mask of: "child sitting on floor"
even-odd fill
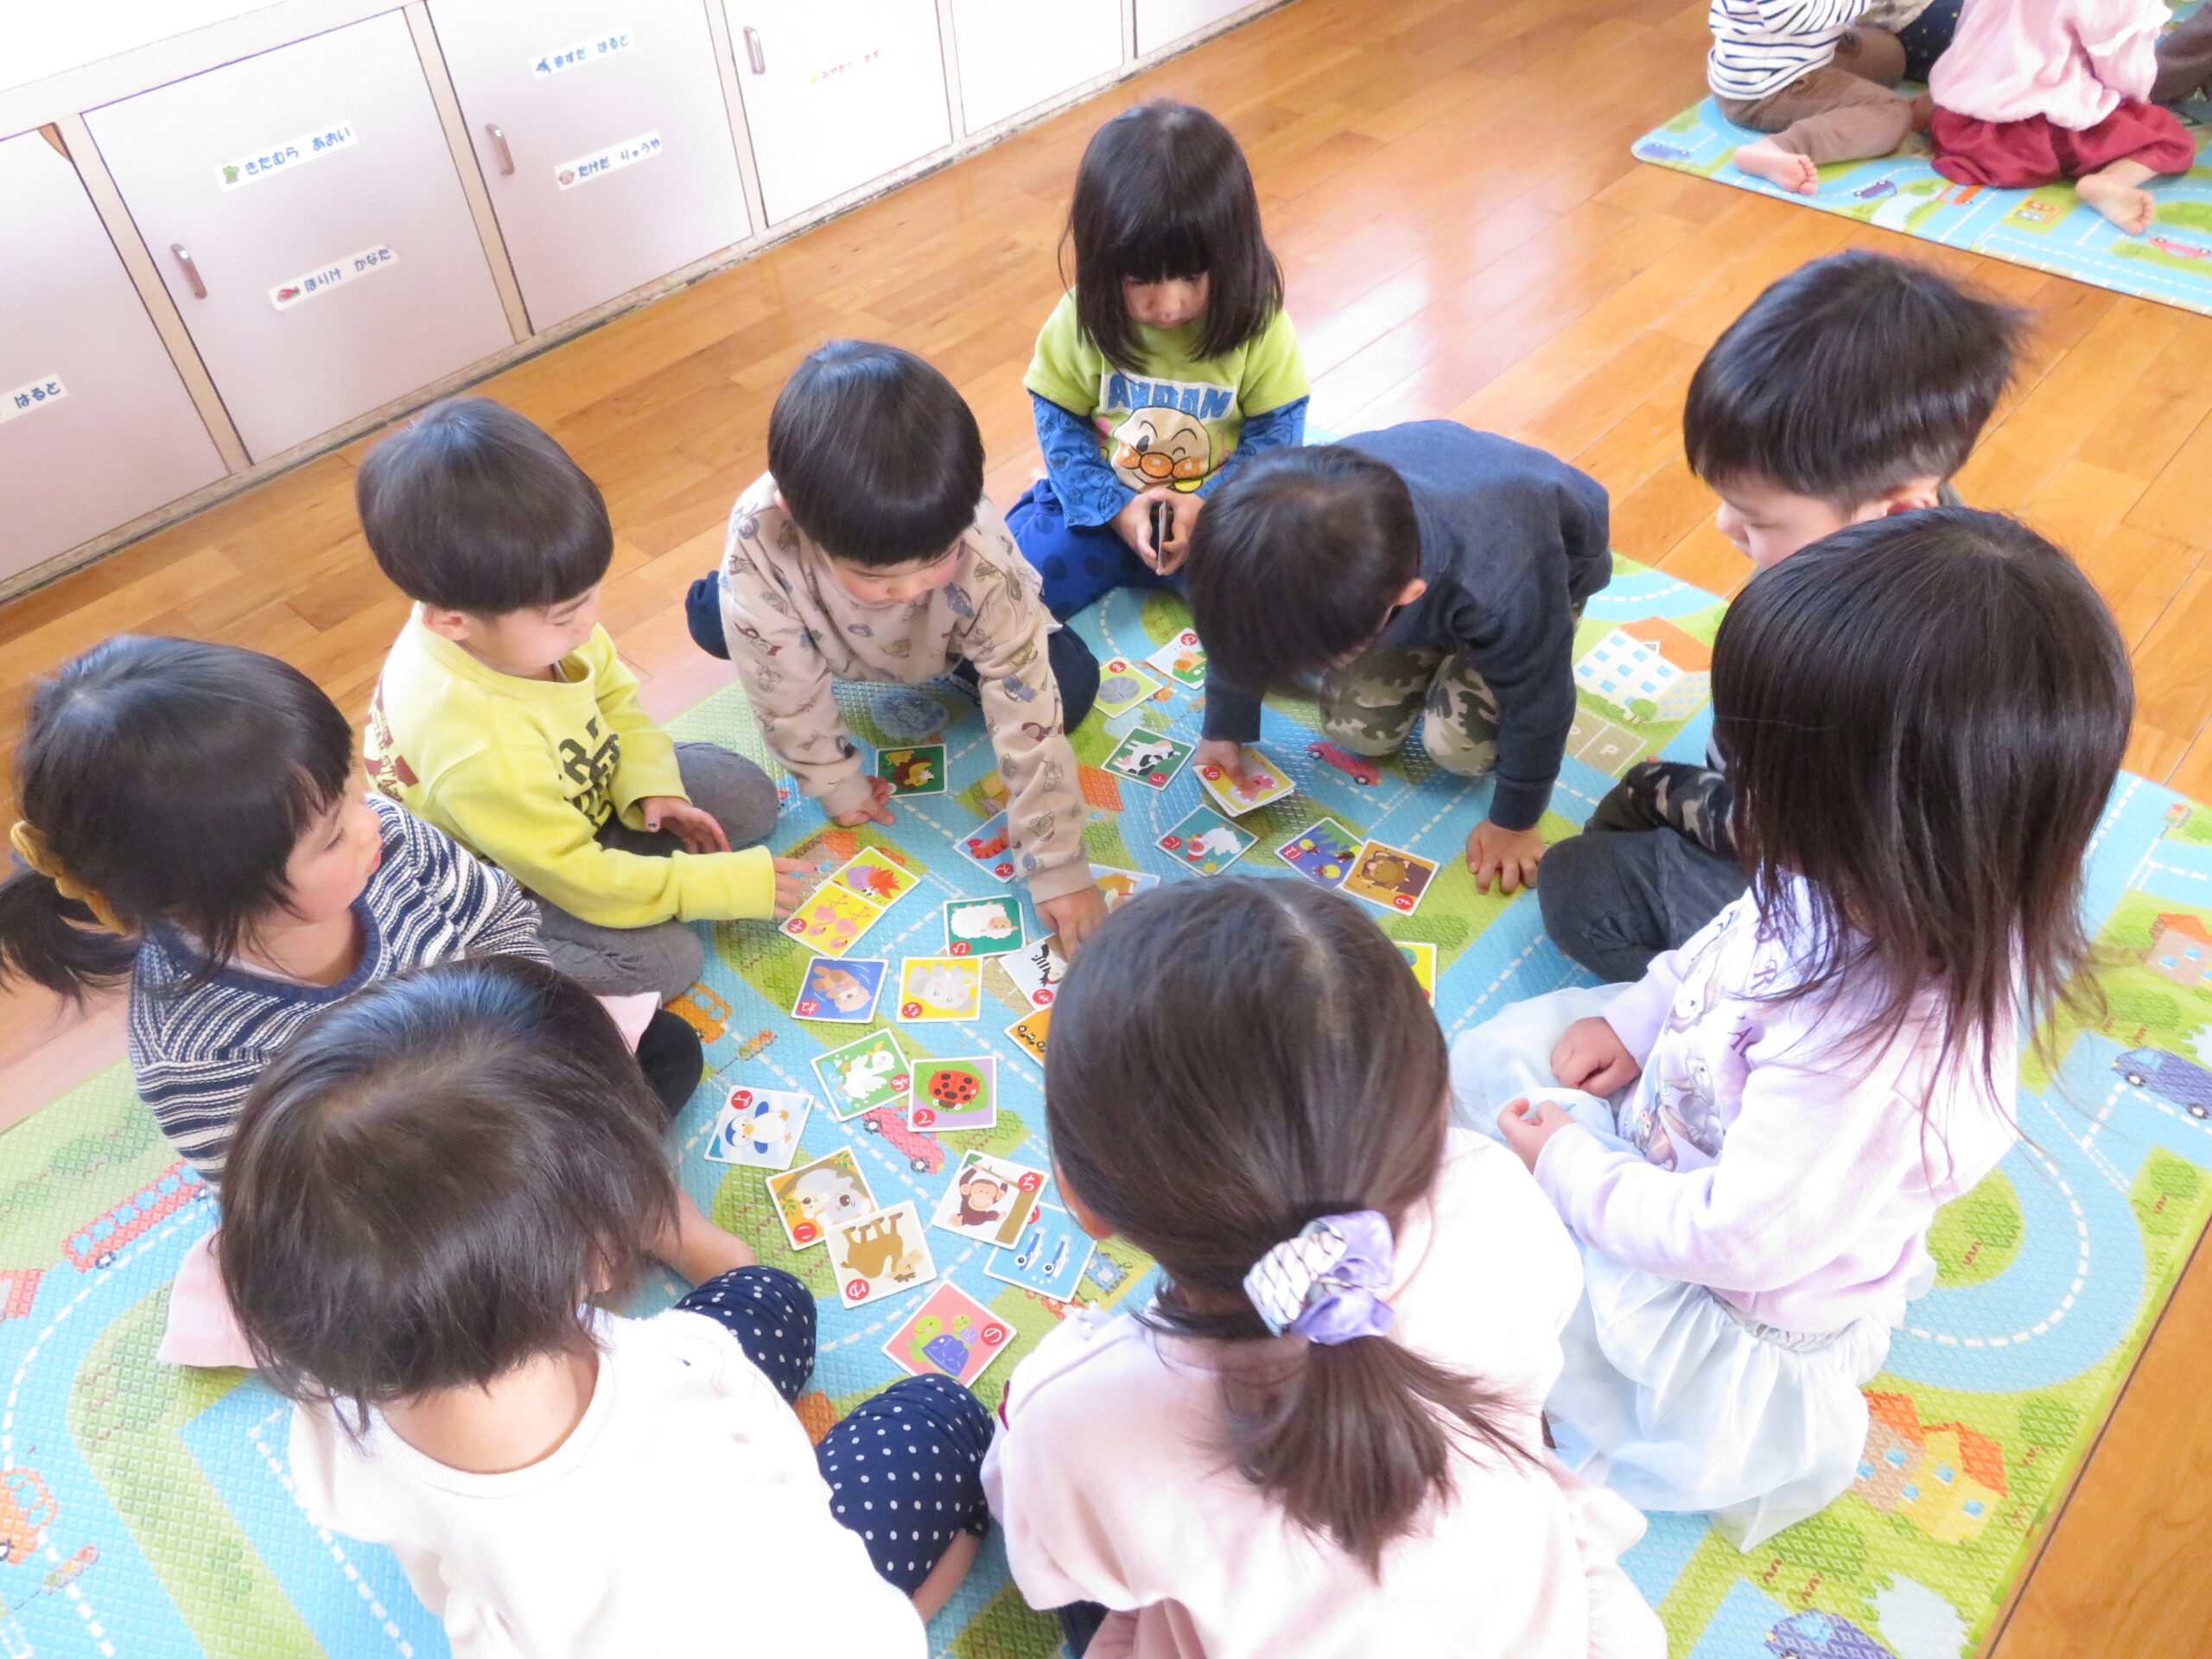
[[[710,743],[674,743],[639,707],[636,682],[597,620],[600,588],[613,556],[613,534],[600,491],[551,438],[524,417],[486,398],[437,404],[369,452],[356,482],[360,518],[379,568],[416,605],[385,663],[372,707],[365,758],[375,787],[518,880],[539,902],[542,938],[551,963],[596,993],[679,995],[699,977],[703,948],[692,920],[783,917],[801,895],[811,866],[773,859],[760,842],[772,832],[779,807],[774,785],[749,760]]]
[[[924,1656],[923,1623],[961,1581],[987,1520],[978,1475],[989,1421],[974,1397],[944,1376],[902,1380],[846,1417],[815,1449],[793,1409],[815,1360],[814,1298],[792,1274],[758,1266],[741,1240],[690,1268],[702,1281],[670,1313],[632,1320],[588,1306],[629,1294],[678,1210],[652,1100],[638,1084],[611,1020],[582,989],[540,964],[499,960],[426,969],[374,986],[313,1024],[262,1076],[239,1126],[220,1250],[224,1280],[266,1380],[293,1401],[289,1476],[313,1523],[392,1548],[460,1659],[631,1659],[639,1655],[811,1652],[831,1627],[841,1651]]]
[[[1770,285],[1718,340],[1693,375],[1684,413],[1684,442],[1692,469],[1721,497],[1718,528],[1758,567],[1769,568],[1844,525],[1936,505],[1972,450],[2012,374],[2022,322],[2018,312],[1967,293],[1933,269],[1857,250],[1813,262]],[[1581,833],[1553,847],[1541,896],[1547,932],[1569,957],[1609,981],[1639,977],[1658,951],[1680,947],[1745,888],[1729,836],[1728,782],[1713,755],[1707,766],[1658,760],[1638,763],[1599,804]]]
[[[1242,746],[1261,735],[1261,696],[1279,685],[1318,677],[1321,724],[1330,738],[1363,756],[1393,754],[1419,723],[1426,753],[1443,770],[1465,777],[1497,774],[1491,807],[1467,842],[1467,860],[1482,892],[1534,885],[1545,846],[1536,830],[1558,775],[1575,710],[1572,643],[1583,603],[1611,578],[1607,496],[1595,480],[1543,452],[1443,420],[1356,435],[1339,444],[1280,450],[1240,465],[1199,520],[1186,575],[1195,626],[1209,655],[1201,761],[1243,776]]]
[[[2033,188],[2071,178],[2082,200],[2125,232],[2140,236],[2152,221],[2156,203],[2142,185],[2154,176],[2187,173],[2196,162],[2196,140],[2171,111],[2149,101],[2159,77],[2156,46],[2171,14],[2165,0],[1973,0],[1965,10],[1952,45],[1930,71],[1936,170],[1956,182],[2005,188]]]
[[[1927,120],[1926,103],[1894,92],[1906,66],[1905,50],[1893,33],[1859,21],[1878,0],[1711,0],[1708,21],[1714,41],[1707,59],[1708,85],[1723,115],[1734,124],[1771,135],[1735,150],[1734,165],[1798,194],[1815,194],[1821,165],[1890,154]]]
[[[1184,561],[1199,508],[1233,459],[1301,442],[1308,389],[1294,332],[1283,304],[1281,270],[1263,237],[1257,195],[1246,160],[1230,131],[1208,111],[1161,99],[1123,111],[1096,132],[1079,166],[1069,222],[1077,277],[1041,332],[1025,380],[1048,472],[1007,514],[1007,527],[1044,580],[1044,601],[1063,620],[1119,586],[1165,586]],[[1165,543],[1154,546],[1153,513],[1164,505],[1170,518]]]
[[[1864,1396],[1910,1300],[1933,1282],[1926,1236],[1937,1209],[1975,1187],[2014,1142],[2018,1034],[2089,995],[2072,980],[2090,955],[2081,922],[2082,863],[2126,747],[2133,700],[2127,655],[2108,611],[2068,557],[2012,519],[1939,507],[1847,528],[1754,577],[1728,611],[1713,651],[1714,728],[1737,790],[1736,839],[1752,889],[1633,985],[1561,991],[1516,1005],[1453,1045],[1452,1078],[1465,1121],[1497,1133],[1525,1160],[1583,1247],[1587,1286],[1545,1414],[1567,1462],[1648,1510],[1706,1512],[1745,1550],[1827,1505],[1852,1483],[1867,1431]]]
[[[1658,1659],[1665,1637],[1616,1559],[1643,1531],[1628,1505],[1568,1477],[1547,1451],[1538,1408],[1560,1363],[1558,1334],[1580,1294],[1573,1248],[1522,1170],[1501,1148],[1447,1126],[1448,1058],[1433,1015],[1395,947],[1351,899],[1300,882],[1230,877],[1132,899],[1106,924],[1060,988],[1046,1063],[1046,1104],[1060,1199],[1092,1236],[1119,1236],[1157,1261],[1167,1281],[1146,1313],[1071,1318],[1016,1367],[985,1474],[1016,1584],[1033,1606],[1059,1608],[1075,1651],[1214,1659],[1299,1655]]]
[[[1106,912],[1080,839],[1086,810],[1066,732],[1082,721],[1096,693],[1099,670],[1090,650],[1073,631],[1058,626],[1040,600],[1036,580],[983,491],[984,451],[974,415],[950,382],[920,358],[892,346],[850,340],[829,343],[803,361],[779,395],[768,427],[769,471],[745,491],[734,507],[721,572],[694,584],[688,607],[694,641],[734,663],[768,747],[836,824],[893,823],[889,780],[869,773],[838,709],[836,680],[911,684],[951,672],[978,695],[1008,797],[1007,817],[1016,861],[1046,928],[1072,952]]]

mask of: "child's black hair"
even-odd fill
[[[1265,241],[1256,191],[1246,158],[1228,129],[1209,111],[1163,98],[1125,110],[1096,131],[1080,162],[1067,231],[1075,252],[1077,317],[1083,331],[1110,363],[1129,372],[1138,371],[1135,335],[1122,289],[1125,282],[1146,283],[1207,275],[1209,299],[1193,357],[1218,357],[1260,336],[1283,306],[1283,283],[1280,265]]]
[[[984,449],[973,411],[945,376],[920,357],[893,345],[849,340],[829,342],[805,359],[785,382],[772,410],[767,439],[769,468],[798,527],[833,556],[857,565],[881,568],[941,558],[973,522],[983,493]]]
[[[481,397],[450,399],[433,405],[372,448],[361,464],[356,484],[357,507],[378,568],[411,600],[485,618],[568,603],[602,580],[612,560],[613,537],[604,499],[598,487],[550,435],[514,410]]]
[[[1841,508],[1855,507],[1916,479],[1947,480],[1963,465],[2011,378],[2024,324],[2017,310],[1969,293],[1930,268],[1870,251],[1850,251],[1812,262],[1769,286],[1716,341],[1693,374],[1683,417],[1688,464],[1701,479],[1724,491],[1734,481],[1760,481]]]
[[[1789,995],[1815,995],[1848,987],[1876,1038],[1896,1033],[1931,995],[1940,1007],[1945,1058],[1970,1058],[1987,1077],[2014,1063],[2006,1034],[2032,1029],[2063,1001],[2094,1002],[2080,906],[2084,856],[2124,754],[2133,702],[2128,654],[2106,605],[2068,556],[2014,519],[1961,508],[1935,508],[1850,525],[1754,576],[1728,610],[1713,646],[1714,731],[1734,788],[1733,840],[1766,916],[1790,916],[1784,887],[1801,876],[1812,896],[1808,968]]]
[[[1271,1249],[1319,1216],[1380,1211],[1401,1239],[1406,1217],[1436,1186],[1446,1150],[1449,1073],[1444,1036],[1400,951],[1352,899],[1296,881],[1233,877],[1139,897],[1107,919],[1071,965],[1056,1003],[1046,1064],[1046,1110],[1058,1173],[1071,1196],[1160,1263],[1169,1281],[1148,1319],[1173,1332],[1231,1344],[1221,1373],[1231,1464],[1306,1529],[1327,1536],[1374,1572],[1384,1550],[1452,1493],[1454,1444],[1510,1462],[1528,1455],[1504,1423],[1497,1395],[1380,1334],[1334,1344],[1275,1344],[1243,1291],[1244,1275]],[[1233,963],[1266,963],[1264,974],[1224,969]]]
[[[137,932],[160,920],[190,932],[218,966],[233,956],[257,918],[287,902],[286,869],[299,838],[342,797],[351,775],[353,730],[330,698],[300,671],[270,656],[234,647],[166,638],[118,635],[72,660],[35,685],[15,767],[22,817],[65,880],[97,894],[118,921]],[[18,974],[66,996],[127,976],[136,950],[132,939],[86,925],[87,912],[65,899],[51,877],[18,868],[0,889],[0,977]]]
[[[610,1017],[594,997],[552,969],[519,957],[442,962],[378,982],[317,1017],[268,1065],[245,1104],[227,1165],[218,1258],[229,1297],[264,1379],[289,1398],[369,1408],[440,1389],[485,1384],[531,1358],[588,1347],[584,1298],[623,1295],[646,1269],[653,1245],[677,1221],[676,1192],[659,1144],[662,1112]]]
[[[1421,573],[1419,524],[1410,491],[1395,468],[1346,446],[1320,445],[1271,450],[1239,463],[1221,483],[1197,522],[1185,575],[1194,622],[1212,665],[1227,681],[1255,695],[1344,661],[1375,640],[1402,593]]]

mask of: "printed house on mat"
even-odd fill
[[[1620,625],[1607,633],[1574,668],[1576,683],[1639,721],[1675,721],[1688,719],[1709,698],[1711,649],[1665,618],[1652,618]]]
[[[2208,966],[2212,966],[2212,934],[2197,917],[2183,913],[2162,913],[2155,918],[2152,940],[2144,957],[2145,964],[2153,972],[2183,988],[2196,988],[2202,982]]]
[[[1904,1395],[1868,1392],[1869,1433],[1853,1489],[1883,1513],[1904,1515],[1940,1543],[1961,1543],[1978,1535],[2008,1491],[2001,1449],[1990,1439],[1957,1422],[1922,1427],[1912,1399]]]

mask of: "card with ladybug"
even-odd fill
[[[993,1128],[996,1122],[996,1057],[987,1056],[924,1061],[916,1065],[908,1109],[907,1128],[918,1132],[947,1133]]]
[[[1018,1241],[1049,1179],[1046,1172],[970,1149],[963,1158],[931,1219],[935,1226],[997,1246],[1008,1246]]]

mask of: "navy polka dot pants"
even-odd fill
[[[989,1415],[969,1390],[944,1376],[905,1377],[858,1408],[830,1431],[817,1448],[817,1465],[831,1491],[833,1513],[842,1524],[860,1534],[880,1575],[908,1595],[915,1592],[963,1530],[981,1535],[989,1526],[980,1470],[992,1433]],[[779,1269],[756,1266],[725,1274],[700,1286],[677,1305],[721,1323],[788,1402],[804,1390],[816,1359],[816,1302],[799,1279]]]

